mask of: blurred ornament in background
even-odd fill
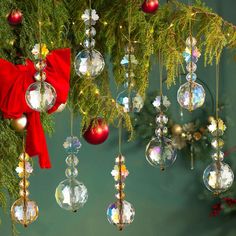
[[[74,65],[76,73],[81,77],[87,78],[89,79],[93,79],[100,75],[104,69],[105,65],[105,61],[101,53],[98,51],[94,49],[96,41],[92,38],[96,35],[96,29],[93,27],[99,19],[98,15],[94,9],[85,9],[83,16],[82,14],[82,19],[84,22],[86,28],[85,30],[85,34],[86,38],[84,40],[83,44],[84,50],[80,51],[76,56],[74,61]]]
[[[14,26],[19,25],[22,23],[23,19],[23,14],[20,9],[15,9],[11,10],[11,11],[7,17],[7,20],[9,24]]]
[[[95,145],[101,144],[106,141],[109,135],[109,127],[102,118],[98,118],[94,120],[92,120],[92,121],[88,128],[84,131],[83,136],[84,139],[89,143]]]
[[[77,164],[78,166],[79,161],[76,155],[77,155],[81,147],[81,144],[79,140],[76,136],[71,136],[67,137],[63,145],[67,154],[66,163],[68,166],[65,172],[67,179],[61,182],[60,183],[56,189],[55,193],[55,197],[57,202],[59,206],[65,210],[75,212],[85,205],[84,204],[88,201],[88,192],[86,187],[83,183],[79,182],[76,178],[78,175]]]
[[[141,7],[142,11],[146,13],[154,13],[158,10],[159,6],[159,4],[158,0],[144,0],[144,1]]]
[[[15,131],[20,132],[24,131],[27,125],[27,117],[23,114],[20,118],[12,119],[11,122],[11,126]]]

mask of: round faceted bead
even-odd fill
[[[26,153],[21,153],[19,157],[19,160],[24,161],[29,161],[29,155]]]
[[[166,115],[162,114],[160,116],[159,114],[156,118],[156,123],[159,124],[167,124],[168,122],[168,117]]]
[[[78,175],[78,171],[77,168],[73,167],[70,167],[66,169],[65,174],[67,178],[74,178]]]
[[[94,27],[90,27],[86,29],[85,32],[86,36],[89,37],[94,37],[96,34],[96,29]]]
[[[25,185],[25,188],[28,188],[30,184],[31,183],[27,180],[21,180],[19,183],[20,188],[24,188]]]
[[[187,38],[186,40],[186,44],[188,47],[192,47],[190,46],[194,47],[197,43],[197,41],[193,36],[192,38],[191,36]]]
[[[23,197],[28,197],[29,195],[29,190],[25,190],[25,191],[22,189],[20,189],[20,196]]]
[[[223,135],[224,133],[224,131],[220,129],[217,129],[211,133],[213,136],[218,137]]]
[[[197,65],[195,63],[191,62],[187,64],[186,68],[188,72],[192,73],[196,71],[197,67]]]
[[[118,190],[123,190],[125,187],[125,183],[120,183],[122,184],[119,183],[115,185],[115,188]]]
[[[37,71],[41,71],[45,69],[47,65],[45,61],[43,60],[37,60],[35,63],[35,68]]]
[[[122,201],[125,197],[125,193],[123,191],[121,194],[119,193],[116,194],[115,197],[120,200],[121,199]]]
[[[211,143],[212,147],[216,149],[222,149],[224,145],[224,141],[222,139],[218,138],[214,138]]]
[[[93,49],[95,46],[95,40],[91,38],[92,39],[85,39],[83,43],[84,48],[89,49]]]
[[[125,73],[126,80],[127,79],[134,78],[135,76],[134,72],[132,71],[131,71],[128,73],[129,72]]]
[[[197,77],[198,76],[194,73],[188,73],[186,77],[187,81],[194,81],[192,82],[196,81]]]
[[[205,100],[205,91],[202,85],[199,84],[194,82],[187,82],[181,86],[180,87],[177,93],[177,99],[180,106],[190,111],[192,111],[200,107],[204,104]]]
[[[127,45],[125,48],[126,55],[127,54],[133,54],[134,52],[134,47],[130,44],[131,45]]]
[[[35,80],[38,81],[45,81],[46,79],[46,73],[44,72],[36,72],[34,76]]]
[[[223,161],[224,157],[224,152],[220,151],[216,152],[215,151],[212,155],[212,159],[216,161],[218,160]]]
[[[219,194],[226,191],[232,186],[234,179],[234,174],[232,170],[229,165],[223,162],[214,161],[213,163],[208,166],[205,170],[203,174],[203,179],[204,183],[207,188],[207,189],[216,194]]]
[[[70,155],[66,158],[66,164],[71,167],[72,166],[77,166],[79,162],[78,158],[76,158],[78,157],[72,154]]]

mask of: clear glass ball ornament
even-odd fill
[[[25,97],[27,103],[30,108],[36,111],[41,112],[50,110],[55,104],[57,96],[56,92],[53,86],[46,82],[35,82],[29,86],[26,92]]]
[[[118,94],[117,99],[116,98],[117,104],[118,104],[123,107],[123,111],[126,113],[131,112],[140,112],[144,105],[144,101],[143,99],[136,91],[132,90],[129,93],[129,89],[125,89],[125,90]]]
[[[93,78],[94,78],[100,75],[102,72],[105,66],[105,62],[103,57],[101,53],[94,49],[93,50],[89,50],[85,49],[80,52],[79,52],[75,58],[74,65],[76,72],[80,77]]]
[[[234,174],[229,165],[223,162],[218,161],[214,161],[206,168],[203,174],[203,181],[208,190],[216,194],[219,194],[226,191],[232,186],[234,179]]]
[[[132,204],[124,200],[122,201],[120,201],[119,200],[115,202],[109,205],[109,206],[107,209],[107,218],[110,223],[111,224],[116,225],[119,230],[123,230],[124,227],[132,223],[134,219],[135,214],[135,210],[132,205]]]
[[[165,137],[156,138],[158,137],[154,138],[148,143],[148,144],[146,148],[146,159],[149,163],[151,165],[155,167],[159,166],[162,170],[163,170],[168,167],[169,167],[175,162],[177,155],[176,149],[173,147],[172,142],[171,140]]]
[[[17,200],[16,200],[12,206],[11,209],[11,214],[12,218],[14,221],[23,225],[26,227],[30,224],[34,222],[38,217],[38,214],[39,212],[37,204],[35,202],[28,199],[21,198]]]
[[[194,110],[200,107],[204,104],[205,100],[205,91],[202,85],[199,84],[194,82],[187,82],[181,86],[180,87],[177,93],[177,99],[180,106],[190,111]]]
[[[88,197],[88,193],[87,189],[85,185],[74,178],[70,178],[65,180],[60,183],[56,189],[55,196],[57,202],[60,207],[66,210],[75,212],[79,209],[84,206],[84,205],[87,201]]]

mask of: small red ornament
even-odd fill
[[[90,125],[86,131],[84,132],[83,136],[86,141],[91,144],[96,145],[100,144],[106,141],[109,135],[109,128],[107,124],[106,124],[102,118],[98,118],[96,121],[96,123],[94,126]]]
[[[16,9],[12,9],[7,18],[9,24],[12,25],[18,25],[22,23],[23,19],[23,15],[21,11],[22,10]]]
[[[142,5],[142,11],[146,13],[155,13],[157,10],[159,6],[159,4],[158,0],[144,0],[143,4]]]

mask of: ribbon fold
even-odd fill
[[[38,155],[39,157],[39,163],[41,168],[51,168],[51,164],[47,147],[46,140],[40,118],[40,113],[33,110],[26,104],[25,95],[26,91],[30,84],[35,83],[34,76],[36,70],[34,64],[31,60],[26,60],[26,65],[15,65],[5,60],[0,59],[0,109],[3,113],[3,117],[9,119],[16,119],[21,117],[23,113],[27,116],[27,121],[26,152],[32,157]],[[47,66],[46,66],[45,70],[47,77],[46,81],[52,85],[55,89],[57,94],[56,102],[54,106],[48,113],[56,111],[59,106],[67,101],[69,91],[70,69],[70,49],[58,49],[50,52],[46,59]]]

